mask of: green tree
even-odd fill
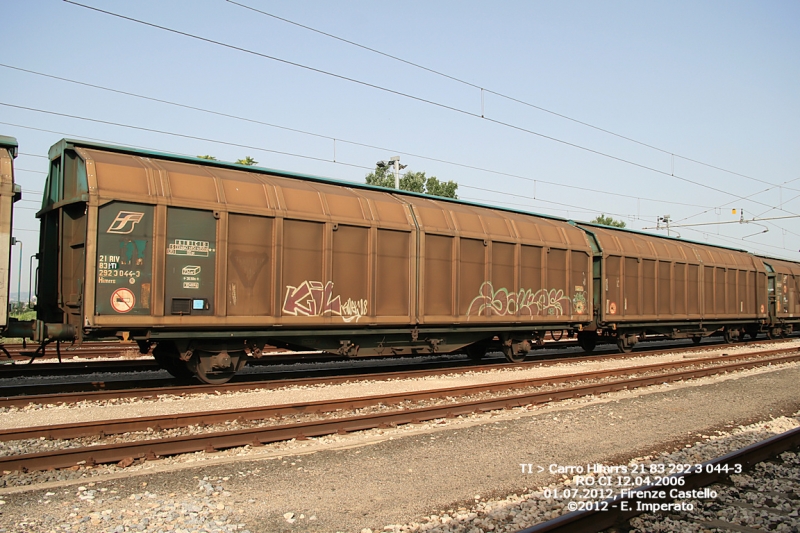
[[[377,166],[374,171],[366,175],[366,184],[371,185],[390,188],[394,188],[394,175],[389,168]]]
[[[439,180],[435,177],[429,177],[426,182],[426,194],[456,199],[458,198],[456,193],[458,186],[457,182],[451,181],[444,182]]]
[[[427,192],[425,188],[427,179],[426,180],[425,172],[417,172],[407,171],[400,179],[400,189],[412,192],[423,193]]]
[[[199,155],[196,157],[203,159],[216,161],[217,160],[216,157],[215,157],[211,155]]]
[[[399,182],[400,190],[428,194],[428,195],[452,198],[457,199],[456,193],[458,186],[457,182],[450,181],[444,182],[439,180],[435,176],[427,177],[424,171],[417,172],[409,171],[401,176]],[[394,174],[389,167],[376,167],[376,170],[366,175],[366,184],[390,188],[395,188]]]
[[[254,160],[251,156],[247,156],[243,159],[236,160],[236,164],[251,166],[258,164],[258,161]]]
[[[621,228],[625,228],[626,224],[624,221],[616,220],[612,217],[602,214],[591,221],[593,223],[614,227]]]

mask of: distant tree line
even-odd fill
[[[625,221],[616,220],[612,217],[602,214],[589,222],[612,227],[623,228],[627,227]]]
[[[424,171],[418,172],[408,171],[401,176],[399,182],[400,190],[421,193],[436,196],[457,199],[458,184],[453,181],[441,181],[435,176],[428,177]],[[366,184],[390,188],[395,188],[395,177],[390,168],[385,166],[376,166],[376,170],[366,175]],[[243,159],[236,160],[236,164],[251,166],[259,163],[251,157],[247,156]],[[217,157],[208,154],[196,156],[202,159],[217,161]]]
[[[243,159],[240,159],[235,162],[237,164],[251,166],[258,164],[258,161],[254,160],[251,156],[247,156]],[[217,157],[210,155],[199,155],[196,157],[203,159],[217,161]]]
[[[399,189],[407,191],[421,193],[430,195],[458,199],[456,192],[458,185],[455,181],[441,181],[435,176],[427,177],[425,171],[417,172],[408,171],[401,176],[399,180]],[[390,167],[376,166],[374,171],[366,175],[366,184],[390,188],[395,188],[395,177]]]

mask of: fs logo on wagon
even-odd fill
[[[132,233],[136,224],[144,217],[144,213],[140,212],[119,211],[116,217],[107,230],[106,233],[115,234],[128,234]]]

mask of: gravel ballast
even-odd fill
[[[0,490],[0,527],[8,531],[242,531],[259,532],[288,531],[418,531],[442,527],[445,519],[453,531],[485,530],[486,509],[514,509],[506,501],[543,503],[535,497],[537,489],[563,480],[560,475],[521,473],[520,464],[551,465],[586,464],[590,462],[627,463],[630,459],[677,448],[748,423],[796,413],[800,408],[796,385],[800,372],[795,364],[776,369],[763,369],[725,376],[565,402],[544,408],[512,410],[443,421],[263,447],[250,451],[242,449],[153,462],[105,476],[91,476],[98,469],[69,472],[85,478],[67,484],[53,482],[33,488],[11,487]],[[561,511],[548,508],[541,512],[543,520]],[[797,422],[791,420],[772,423],[777,429]]]

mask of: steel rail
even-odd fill
[[[157,457],[202,451],[211,451],[248,445],[254,446],[291,439],[303,439],[337,433],[343,433],[402,424],[415,423],[440,418],[447,418],[478,412],[512,408],[572,398],[683,380],[760,366],[796,361],[800,360],[800,351],[791,355],[773,358],[761,358],[749,361],[690,370],[574,387],[564,389],[534,392],[439,406],[434,406],[293,424],[261,427],[223,432],[66,449],[0,458],[0,470],[42,470],[52,468],[65,468],[84,463],[89,465],[118,462],[129,458],[152,459]]]
[[[65,392],[51,393],[52,385],[29,385],[0,387],[0,407],[23,407],[30,404],[76,403],[82,401],[100,401],[125,398],[149,398],[164,395],[181,395],[252,390],[265,390],[288,386],[330,384],[368,380],[385,380],[490,370],[504,370],[561,364],[603,360],[632,359],[668,353],[676,353],[714,350],[726,345],[697,346],[693,345],[680,348],[669,348],[644,352],[628,353],[600,354],[576,357],[557,357],[527,361],[520,363],[475,363],[467,360],[457,361],[442,370],[441,363],[435,363],[435,368],[414,368],[414,365],[397,365],[395,370],[388,370],[384,367],[377,372],[357,373],[360,369],[347,369],[325,370],[338,374],[307,378],[281,378],[275,374],[238,377],[249,381],[235,381],[220,385],[175,385],[175,379],[167,380],[154,379],[136,381],[137,388],[120,388],[131,387],[131,381],[99,381],[77,384],[78,391],[69,384],[56,385]],[[760,345],[766,342],[773,343],[777,341],[756,341],[742,345]],[[780,353],[786,348],[779,349],[761,354]],[[84,390],[88,385],[92,390]],[[166,381],[169,385],[163,386]]]
[[[678,487],[683,491],[695,490],[723,480],[736,465],[742,465],[742,470],[749,470],[757,464],[786,451],[800,447],[800,427],[754,444],[712,460],[704,462],[702,472],[673,474],[668,478],[683,478],[683,485],[669,484],[642,486],[632,490],[652,494],[669,487]],[[621,524],[647,511],[636,511],[636,502],[659,504],[670,503],[676,499],[667,497],[661,498],[656,497],[642,498],[617,496],[603,501],[607,510],[575,511],[519,531],[516,533],[596,533]]]

